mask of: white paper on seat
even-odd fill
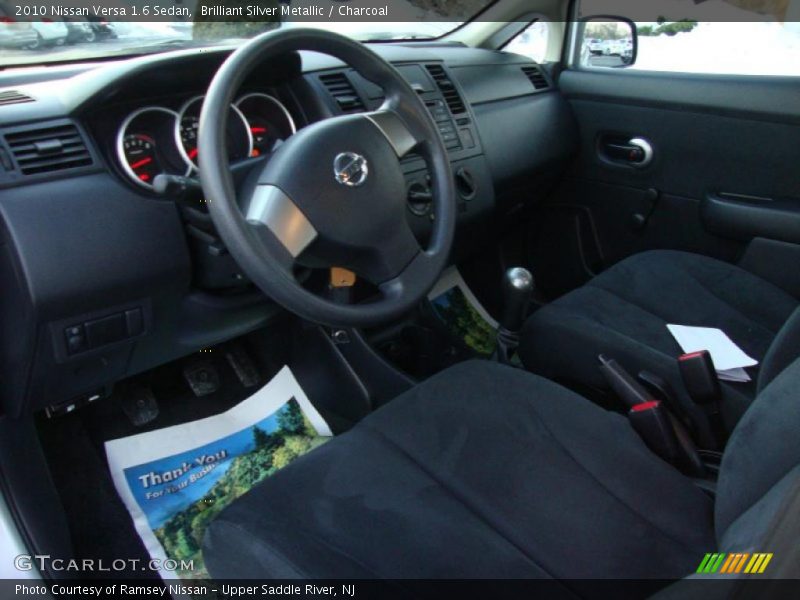
[[[736,368],[721,371],[717,371],[718,378],[723,381],[738,382],[749,382],[751,379],[747,372],[742,368]]]
[[[758,361],[750,357],[743,351],[720,329],[713,328],[668,324],[667,327],[685,353],[696,352],[706,350],[710,353],[716,371],[721,379],[729,381],[740,382],[750,381],[750,377],[743,368],[757,365]]]

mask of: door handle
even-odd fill
[[[610,162],[626,164],[638,168],[642,168],[647,166],[652,162],[654,154],[653,148],[649,141],[641,137],[635,137],[628,139],[616,136],[603,139],[600,145],[600,149],[603,157]]]

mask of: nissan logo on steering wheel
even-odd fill
[[[354,152],[344,152],[339,154],[335,157],[333,166],[335,178],[338,183],[351,187],[361,186],[366,180],[368,175],[368,164],[366,158]]]

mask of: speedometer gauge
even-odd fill
[[[182,157],[191,168],[198,169],[198,147],[199,117],[202,106],[203,96],[190,99],[185,103],[179,112],[179,117],[175,127],[175,139]],[[232,104],[227,117],[226,136],[226,149],[230,162],[250,157],[253,149],[253,138],[246,120],[239,109]]]
[[[181,119],[180,126],[180,137],[181,143],[190,161],[195,165],[198,152],[197,145],[199,122],[199,118],[195,116],[186,116]]]

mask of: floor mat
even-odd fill
[[[224,508],[278,470],[330,439],[332,434],[327,424],[311,404],[289,368],[285,366],[269,383],[229,410],[213,417],[109,441],[105,445],[109,465],[116,488],[128,509],[138,532],[153,559],[166,567],[161,573],[164,578],[182,577],[188,579],[207,578],[201,551],[205,528]]]
[[[166,427],[222,413],[252,394],[252,390],[244,387],[226,361],[224,347],[214,347],[212,353],[194,354],[117,385],[113,395],[67,415],[52,420],[39,416],[37,427],[52,478],[68,518],[74,556],[103,559],[107,564],[119,557],[148,561],[149,555],[135,529],[129,513],[117,493],[106,462],[104,443],[109,440]],[[143,426],[134,426],[122,410],[120,399],[130,385],[149,385],[159,400],[159,413],[157,418]],[[198,359],[210,360],[217,365],[221,378],[219,389],[212,394],[197,398],[183,377],[183,369]],[[281,367],[259,352],[253,352],[260,375],[267,382]],[[136,568],[114,574],[122,578],[158,578],[157,574]]]

